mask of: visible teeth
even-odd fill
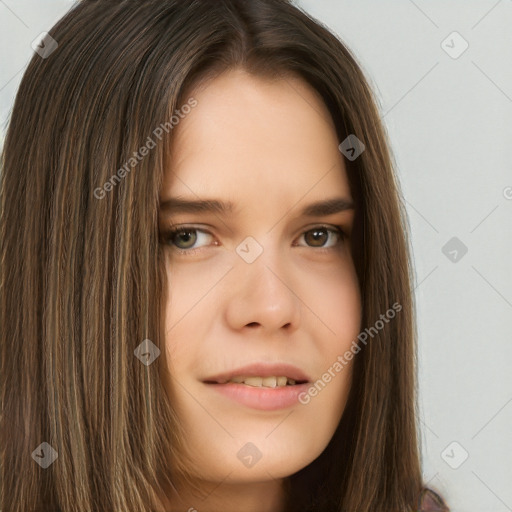
[[[295,385],[296,381],[285,376],[255,377],[237,376],[232,378],[227,382],[240,383],[255,387],[268,387],[270,388],[283,387],[287,385]]]
[[[271,377],[267,377],[263,378],[262,383],[263,386],[268,387],[275,388],[277,384],[277,378],[272,376]]]
[[[258,387],[261,387],[263,383],[263,378],[259,377],[249,377],[243,380],[243,382],[247,385]]]

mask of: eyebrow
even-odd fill
[[[215,213],[222,215],[232,214],[236,209],[234,203],[230,201],[225,202],[214,199],[192,200],[176,197],[166,200],[160,204],[160,208],[161,212],[166,214],[189,213]],[[329,199],[317,201],[306,206],[300,211],[300,215],[306,217],[325,216],[330,215],[344,211],[354,209],[354,202],[341,196]]]

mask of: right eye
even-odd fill
[[[162,236],[164,243],[169,245],[180,254],[190,254],[201,248],[199,247],[194,247],[198,240],[200,241],[212,235],[206,231],[193,227],[182,226],[177,228],[172,228],[166,231]]]

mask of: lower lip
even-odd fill
[[[294,406],[299,403],[298,397],[302,392],[306,391],[309,385],[308,383],[273,388],[263,387],[255,387],[243,384],[235,383],[226,383],[224,384],[207,384],[208,386],[227,397],[241,404],[249,407],[255,409],[268,411],[279,410]]]

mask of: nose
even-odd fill
[[[226,319],[229,326],[235,330],[250,329],[257,329],[265,335],[272,335],[284,330],[289,334],[299,328],[301,317],[301,302],[290,276],[290,272],[285,270],[287,266],[281,254],[274,250],[267,248],[253,263],[247,263],[241,259],[236,262],[236,271],[232,273],[230,290],[226,310]]]

